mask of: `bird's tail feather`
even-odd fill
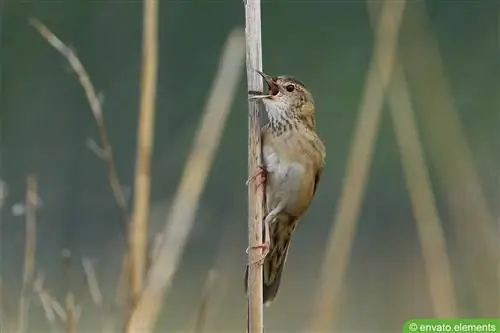
[[[285,265],[292,234],[295,228],[297,219],[287,214],[280,214],[272,224],[271,228],[271,247],[264,261],[263,268],[263,300],[264,304],[269,305],[271,301],[273,301],[277,294],[280,285],[283,269]],[[248,265],[245,274],[245,292],[247,292],[248,278]]]

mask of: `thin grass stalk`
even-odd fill
[[[152,264],[147,277],[147,282],[136,308],[126,329],[127,333],[147,333],[152,332],[164,299],[181,259],[185,245],[192,228],[199,201],[220,142],[232,101],[240,78],[244,52],[243,32],[239,29],[235,29],[229,36],[225,46],[211,92],[195,138],[194,146],[189,156],[171,209],[166,219],[163,233],[164,237],[156,259]]]
[[[257,185],[261,182],[257,180],[250,183],[248,187],[248,242],[250,251],[248,257],[248,284],[247,288],[248,306],[248,333],[262,333],[264,329],[263,310],[263,267],[259,260],[263,254],[263,249],[259,250],[258,245],[262,244],[263,217],[264,211],[264,187]],[[245,13],[247,85],[249,91],[263,91],[263,84],[262,79],[255,70],[262,70],[261,12],[260,0],[246,0],[245,5]],[[258,165],[262,164],[260,116],[261,118],[261,105],[256,101],[248,101],[249,112],[248,135],[248,168],[249,178],[256,174]]]
[[[114,320],[107,320],[106,311],[104,305],[102,293],[99,284],[96,273],[95,268],[92,262],[89,258],[82,258],[82,266],[86,277],[86,281],[89,293],[91,297],[92,301],[97,308],[101,317],[101,332],[112,332],[111,328]]]
[[[153,149],[156,100],[156,92],[158,57],[158,12],[159,0],[145,0],[143,8],[143,32],[141,97],[137,144],[134,190],[134,201],[132,219],[129,233],[131,266],[131,281],[132,303],[135,304],[138,299],[143,288],[146,266],[149,211],[151,184],[151,160]]]
[[[411,38],[411,43],[401,48],[401,59],[405,69],[415,105],[429,152],[430,160],[437,173],[438,179],[445,192],[455,227],[454,231],[457,236],[458,254],[465,264],[464,272],[471,283],[481,317],[498,315],[500,307],[498,296],[500,291],[499,279],[500,251],[500,243],[494,226],[495,220],[488,208],[479,177],[473,160],[473,156],[462,127],[444,70],[444,66],[436,38],[430,29],[430,22],[423,2],[416,2],[407,16],[404,42]],[[473,315],[477,311],[463,315]],[[424,63],[426,70],[421,70]]]
[[[43,276],[39,275],[33,283],[33,288],[34,292],[38,295],[42,308],[43,308],[45,317],[49,325],[51,333],[56,333],[60,331],[57,326],[56,321],[56,315],[59,315],[62,321],[66,320],[65,312],[61,305],[44,289],[43,284]]]
[[[424,159],[424,155],[415,121],[408,91],[401,67],[397,66],[395,72],[388,95],[389,95],[390,113],[394,126],[405,177],[413,208],[413,213],[416,221],[427,278],[429,286],[432,305],[435,316],[441,318],[452,318],[457,317],[457,311],[451,267],[446,250],[445,236],[441,226],[442,222],[439,217],[426,164]]]
[[[68,62],[73,70],[76,74],[86,96],[99,133],[101,146],[98,156],[103,159],[107,169],[108,181],[110,186],[121,217],[121,226],[126,247],[128,247],[128,241],[127,234],[129,221],[127,197],[123,188],[122,183],[119,178],[115,163],[111,145],[109,140],[106,125],[103,116],[101,99],[98,94],[87,72],[81,62],[72,49],[66,45],[46,27],[43,23],[36,19],[31,19],[30,23],[50,45],[56,49]],[[128,280],[130,276],[131,264],[128,251],[127,251],[123,262],[121,276]],[[117,299],[122,300],[131,295],[126,294],[126,297],[119,297],[122,295],[117,295]],[[125,291],[130,292],[127,288]],[[124,290],[120,288],[118,291]]]
[[[81,62],[72,49],[66,45],[46,27],[43,23],[36,19],[31,19],[30,23],[50,45],[56,49],[68,62],[73,70],[76,74],[85,93],[93,116],[96,122],[101,144],[98,156],[103,159],[107,169],[108,181],[110,186],[121,217],[121,226],[126,247],[128,247],[128,240],[127,235],[129,219],[127,197],[123,188],[122,183],[119,178],[115,163],[111,145],[108,137],[106,125],[103,116],[101,99],[98,94],[87,72]],[[131,265],[128,255],[128,251],[126,251],[126,255],[122,269],[121,275],[128,279],[130,275]]]
[[[366,187],[368,172],[371,165],[375,140],[378,134],[383,103],[384,92],[387,88],[392,73],[399,30],[406,2],[402,1],[394,2],[387,0],[383,5],[379,22],[375,32],[375,45],[369,71],[365,83],[365,88],[348,160],[340,201],[329,238],[321,271],[320,279],[309,332],[325,332],[330,331],[336,320],[341,300],[344,280],[355,234],[362,201]]]
[[[44,312],[45,317],[47,320],[49,324],[50,330],[51,333],[55,333],[59,332],[59,331],[56,324],[56,316],[52,306],[50,302],[45,295],[41,294],[39,294],[39,296]]]
[[[63,272],[64,277],[63,281],[64,285],[65,298],[64,305],[65,321],[64,319],[66,333],[76,333],[76,320],[74,308],[74,295],[72,291],[72,284],[74,276],[74,270],[72,253],[68,248],[64,248],[61,252],[61,264]]]
[[[446,249],[446,241],[433,192],[426,161],[411,102],[410,95],[403,69],[397,56],[395,58],[394,71],[387,94],[390,114],[393,124],[400,153],[407,186],[412,204],[414,217],[416,222],[424,261],[434,315],[441,318],[451,318],[457,316],[457,310],[451,266]],[[369,1],[368,6],[372,26],[376,26],[378,11],[380,4]]]
[[[89,258],[82,258],[82,265],[86,278],[87,286],[93,302],[100,310],[103,306],[101,289],[100,289],[93,264]]]
[[[30,302],[30,298],[27,294],[30,287],[34,279],[36,247],[36,217],[37,195],[37,181],[34,175],[29,175],[27,179],[26,206],[25,244],[23,278],[22,283],[22,287],[19,304],[18,326],[17,331],[19,333],[23,333],[28,330]]]
[[[76,333],[77,331],[77,327],[78,317],[75,304],[74,295],[71,293],[67,293],[66,296],[65,304],[66,322],[65,320],[66,333]]]
[[[99,132],[101,143],[101,153],[99,154],[104,160],[107,166],[109,183],[113,192],[114,197],[122,215],[125,228],[128,221],[128,213],[127,198],[119,179],[115,164],[111,145],[108,138],[105,121],[103,117],[101,101],[96,91],[86,70],[72,49],[67,46],[46,27],[43,23],[36,19],[31,19],[30,24],[66,59],[76,74],[85,93]]]

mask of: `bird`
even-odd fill
[[[265,189],[265,205],[263,225],[263,244],[256,246],[263,249],[263,302],[267,307],[276,298],[292,237],[300,219],[308,209],[316,192],[321,175],[325,165],[326,152],[324,144],[318,135],[316,129],[315,104],[312,94],[301,81],[291,76],[284,75],[273,77],[257,70],[268,86],[268,94],[249,91],[249,99],[263,102],[267,115],[268,121],[261,129],[262,164],[256,174],[247,181],[254,179],[259,174],[263,176]],[[248,277],[248,264],[245,273],[245,293],[247,293]]]

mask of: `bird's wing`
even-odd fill
[[[324,168],[319,168],[316,173],[315,176],[313,191],[313,195],[314,195],[317,189],[318,183],[322,173],[323,169]]]
[[[316,142],[315,140],[316,147],[317,147],[320,152],[321,150],[322,155],[319,161],[318,161],[315,177],[313,191],[313,195],[314,195],[317,189],[318,183],[324,168],[325,164],[325,157],[326,153],[325,152],[325,148],[323,143],[318,137]]]

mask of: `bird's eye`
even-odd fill
[[[293,92],[295,88],[296,87],[292,84],[286,86],[286,90],[289,92]]]

